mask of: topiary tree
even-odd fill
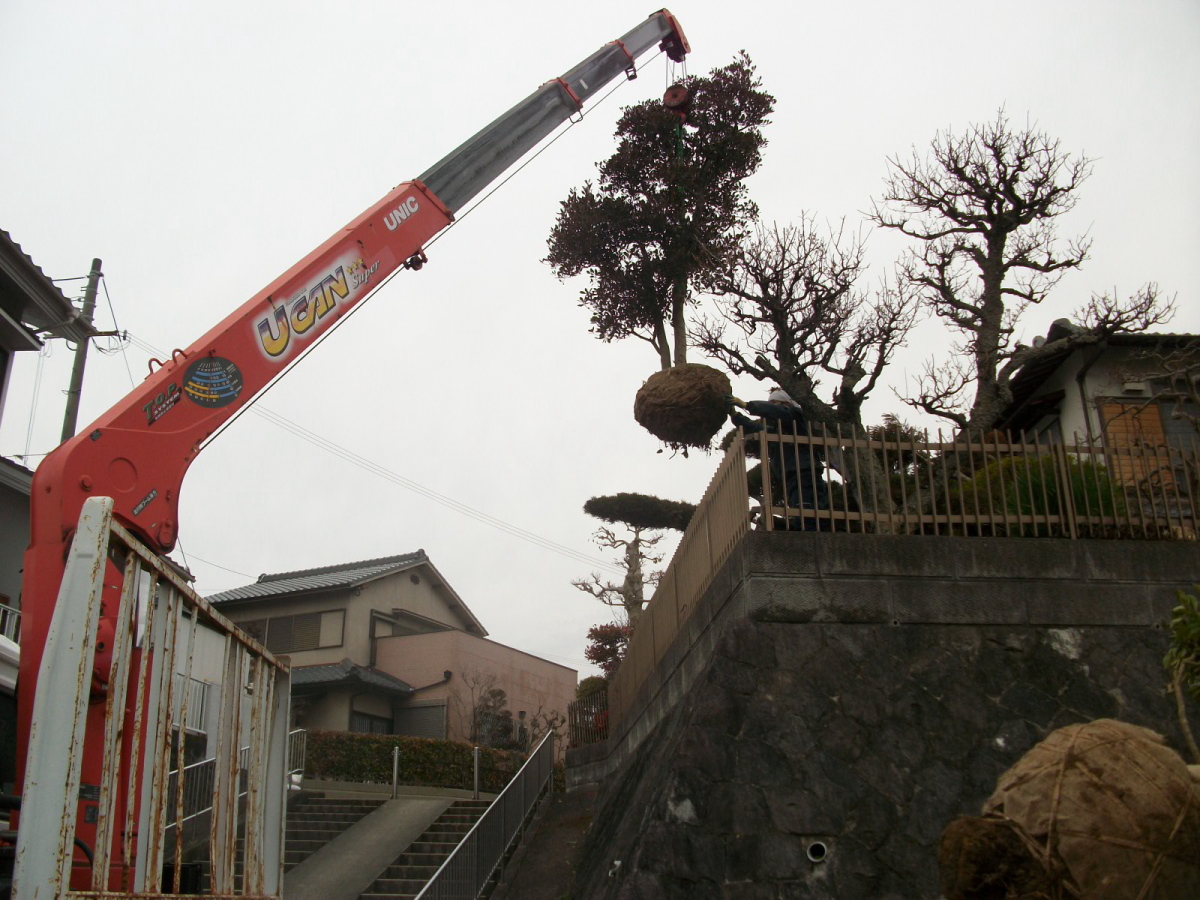
[[[594,625],[586,634],[589,642],[585,650],[585,658],[599,667],[604,674],[605,679],[611,679],[616,672],[625,654],[632,631],[632,625],[617,623]]]
[[[578,683],[576,690],[576,699],[580,700],[606,690],[607,680],[601,676],[587,676]]]
[[[960,479],[959,485],[950,491],[949,506],[952,513],[987,514],[1021,517],[1056,515],[1064,507],[1066,498],[1062,496],[1060,472],[1061,460],[1048,453],[1041,456],[1004,457],[991,461],[975,471],[973,479]],[[1071,501],[1079,514],[1114,518],[1119,521],[1125,516],[1126,508],[1123,488],[1115,482],[1105,466],[1091,460],[1067,456],[1066,471],[1070,486]]]
[[[572,581],[574,586],[609,606],[620,609],[629,625],[635,626],[647,599],[646,588],[657,584],[661,573],[649,571],[649,567],[662,561],[663,556],[652,549],[663,539],[662,529],[685,530],[695,509],[694,505],[636,493],[621,493],[590,498],[584,505],[584,512],[605,522],[624,525],[629,533],[622,538],[613,528],[603,527],[592,538],[599,547],[621,551],[620,565],[626,573],[620,585],[593,572],[589,578]]]
[[[623,492],[616,494],[590,498],[583,506],[585,513],[608,523],[621,523],[628,526],[652,530],[672,529],[684,532],[696,508],[694,504],[681,501],[673,501],[639,493]]]

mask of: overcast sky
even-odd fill
[[[0,223],[54,279],[86,275],[92,257],[102,257],[116,321],[140,342],[110,355],[91,353],[81,407],[80,430],[145,376],[149,345],[168,351],[191,342],[396,184],[415,177],[510,105],[644,19],[646,3],[267,2],[69,3],[8,0],[0,5]],[[992,119],[1002,106],[1014,122],[1031,121],[1096,162],[1076,210],[1059,223],[1063,236],[1092,235],[1092,258],[1023,321],[1027,340],[1101,290],[1129,294],[1150,280],[1179,299],[1172,331],[1200,331],[1200,219],[1200,5],[1193,0],[1146,2],[723,2],[674,6],[692,46],[688,71],[701,74],[747,50],[777,102],[762,168],[749,185],[765,219],[787,222],[806,212],[858,228],[887,171],[886,158],[926,146],[937,131]],[[542,260],[559,201],[609,154],[620,107],[661,95],[669,75],[660,56],[436,244],[425,270],[397,277],[257,405],[395,475],[584,557],[599,557],[582,504],[590,496],[631,490],[696,502],[717,464],[717,456],[670,457],[632,419],[633,396],[658,361],[644,342],[604,345],[588,335],[588,314],[575,303],[582,283],[560,284]],[[584,632],[608,612],[568,583],[596,566],[487,524],[359,467],[253,412],[242,417],[192,465],[181,496],[180,541],[204,594],[248,583],[260,574],[424,550],[496,640],[588,672]],[[0,430],[0,455],[43,454],[58,440],[71,353],[56,340],[39,367],[37,354],[20,354]],[[930,321],[890,371],[896,387],[949,337]],[[882,276],[903,245],[890,234],[870,234],[871,278]],[[889,389],[879,389],[868,406],[869,419],[902,408]],[[96,324],[111,329],[114,320],[102,293]],[[751,380],[735,389],[750,399],[762,389]]]

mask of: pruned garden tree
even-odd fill
[[[585,658],[602,670],[605,679],[611,679],[616,672],[625,654],[633,630],[629,624],[616,622],[594,625],[587,633],[588,643],[585,648]]]
[[[1181,729],[1195,764],[1200,765],[1200,748],[1196,742],[1186,710],[1186,697],[1200,702],[1200,607],[1195,596],[1181,590],[1177,592],[1178,605],[1173,609],[1169,625],[1172,644],[1163,662],[1171,675],[1171,685]],[[1200,584],[1195,587],[1200,592]]]
[[[614,528],[606,526],[597,530],[592,539],[601,548],[620,551],[621,556],[617,564],[625,571],[620,585],[594,572],[587,578],[573,581],[575,587],[621,612],[625,621],[634,628],[648,598],[646,589],[657,584],[661,574],[649,568],[661,562],[663,555],[654,549],[662,540],[664,529],[685,530],[694,510],[693,504],[633,493],[620,494],[590,498],[584,505],[584,512],[612,525],[621,524],[627,530],[623,537]]]
[[[710,281],[717,313],[699,319],[691,334],[694,343],[736,375],[745,374],[780,385],[800,405],[809,421],[862,427],[862,406],[915,322],[918,309],[913,296],[903,285],[884,282],[873,292],[860,286],[865,267],[863,245],[858,235],[847,235],[843,224],[827,231],[818,227],[812,214],[803,214],[795,225],[756,226],[729,257],[729,265],[715,273]],[[829,378],[834,384],[824,397],[819,392]]]
[[[618,150],[599,166],[599,180],[569,192],[550,236],[547,260],[561,280],[585,273],[589,280],[579,302],[591,311],[592,331],[605,342],[632,336],[647,342],[656,350],[662,370],[687,362],[688,332],[686,315],[695,287],[703,286],[733,249],[756,211],[743,182],[758,169],[765,140],[762,131],[774,106],[774,98],[763,90],[750,58],[742,52],[729,64],[703,76],[690,76],[682,82],[691,101],[685,119],[656,99],[626,108],[617,125]]]
[[[1078,268],[1088,257],[1091,242],[1087,235],[1061,240],[1056,221],[1075,207],[1081,187],[1091,173],[1093,160],[1064,152],[1059,141],[1031,124],[1016,128],[1001,110],[992,122],[969,126],[963,133],[939,132],[924,157],[915,150],[910,159],[892,158],[883,196],[873,204],[871,218],[878,226],[898,231],[918,242],[900,262],[903,281],[918,293],[922,303],[961,337],[955,358],[929,361],[913,396],[904,398],[911,406],[949,420],[961,428],[990,430],[1011,401],[1010,379],[1021,366],[1076,347],[1095,343],[1116,332],[1144,330],[1170,317],[1173,305],[1150,283],[1125,300],[1108,294],[1095,296],[1074,316],[1083,327],[1059,340],[1032,347],[1017,342],[1018,324],[1024,312],[1043,301],[1065,273]]]
[[[507,708],[507,693],[498,686],[498,677],[493,673],[468,669],[463,672],[460,679],[461,687],[451,695],[465,732],[470,740],[482,746],[501,747],[511,743],[515,734],[511,711]]]
[[[662,554],[653,550],[663,537],[663,532],[648,532],[640,527],[630,527],[627,536],[621,537],[611,527],[600,527],[593,536],[593,540],[600,548],[620,551],[621,555],[618,564],[624,571],[624,577],[619,584],[595,571],[585,579],[577,579],[571,582],[578,589],[593,596],[603,603],[620,611],[631,626],[636,626],[646,601],[646,587],[656,585],[661,573],[650,571],[649,566],[662,562]]]
[[[807,420],[845,433],[863,433],[862,406],[917,319],[918,306],[905,282],[883,282],[873,291],[860,286],[865,267],[862,241],[839,225],[831,229],[819,229],[812,214],[805,214],[793,225],[759,226],[740,243],[728,267],[712,277],[716,313],[699,319],[693,330],[693,342],[734,374],[747,374],[780,386],[799,404]],[[861,503],[867,499],[860,494],[874,485],[876,495],[869,507],[878,510],[891,508],[887,477],[881,470],[853,485]],[[851,468],[876,465],[874,459],[864,459],[849,467],[832,448],[827,461],[847,475]]]

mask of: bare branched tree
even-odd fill
[[[694,329],[693,342],[731,371],[780,384],[799,403],[810,421],[862,426],[861,406],[915,321],[918,306],[904,287],[885,284],[873,294],[857,286],[864,269],[862,241],[845,233],[843,224],[826,234],[818,230],[811,215],[802,215],[797,225],[764,227],[760,224],[737,252],[732,266],[715,283],[717,315],[702,318]],[[835,386],[828,401],[818,395],[823,376],[834,376]]]
[[[660,572],[648,572],[647,567],[661,562],[664,555],[653,550],[661,540],[664,533],[649,531],[641,527],[627,526],[632,536],[625,538],[619,537],[613,529],[604,526],[595,533],[593,540],[601,548],[621,551],[622,555],[619,565],[625,570],[625,577],[619,585],[610,580],[605,580],[597,573],[592,573],[589,578],[576,580],[571,583],[578,589],[593,596],[607,605],[623,611],[630,625],[635,627],[647,598],[645,588],[657,584],[661,576]]]
[[[864,268],[862,241],[839,226],[827,233],[817,228],[811,215],[802,215],[797,225],[760,227],[741,246],[725,276],[715,282],[717,316],[702,318],[694,330],[693,342],[735,374],[746,374],[782,386],[799,404],[808,420],[830,428],[847,426],[857,433],[863,431],[862,406],[917,319],[918,305],[904,283],[882,284],[874,293],[857,286]],[[891,502],[881,470],[853,486],[860,503],[867,499],[860,494],[869,485],[875,485],[877,495],[868,508],[885,509]],[[846,476],[851,467],[842,464],[839,452],[831,449],[827,461]],[[834,382],[823,398],[820,391],[825,378]]]
[[[460,722],[461,732],[466,734],[470,740],[484,746],[493,746],[511,740],[513,735],[512,714],[507,708],[506,692],[498,687],[499,679],[495,674],[467,668],[460,678],[461,688],[450,693],[451,701]]]
[[[1032,125],[1014,129],[1002,110],[992,122],[968,127],[964,134],[938,133],[926,158],[914,151],[911,159],[889,158],[890,170],[882,200],[874,203],[871,218],[878,226],[896,230],[919,242],[900,262],[903,280],[919,293],[922,303],[964,338],[955,350],[969,361],[968,366],[931,363],[918,383],[916,396],[904,398],[910,405],[968,428],[990,429],[1011,400],[1010,378],[1021,365],[1067,348],[1057,342],[1034,348],[1016,343],[1016,329],[1024,311],[1043,301],[1065,272],[1078,268],[1088,256],[1091,242],[1086,236],[1059,241],[1055,221],[1076,206],[1078,189],[1091,173],[1092,160],[1063,152],[1060,143]],[[1139,330],[1168,319],[1172,311],[1171,302],[1160,297],[1154,284],[1146,286],[1126,302],[1109,295],[1095,296],[1081,313],[1088,327],[1067,340],[1079,346],[1119,331]]]

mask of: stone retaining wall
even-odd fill
[[[1125,626],[1164,627],[1175,601],[1175,591],[1200,581],[1200,545],[1191,542],[929,537],[811,533],[751,532],[732,554],[607,742],[567,752],[568,788],[598,782],[618,768],[671,710],[711,660],[719,636],[731,623],[751,616],[766,622],[876,624],[905,627],[934,625],[1081,626]]]
[[[1109,716],[1153,728],[1182,750],[1181,734],[1161,661],[1169,641],[1165,626],[1178,589],[1200,580],[1200,549],[1195,544],[752,533],[738,548],[608,742],[568,752],[568,784],[602,783],[601,797],[582,854],[574,896],[618,900],[669,898],[911,898],[939,896],[936,846],[944,826],[957,815],[977,813],[999,775],[1052,729],[1077,721]]]

